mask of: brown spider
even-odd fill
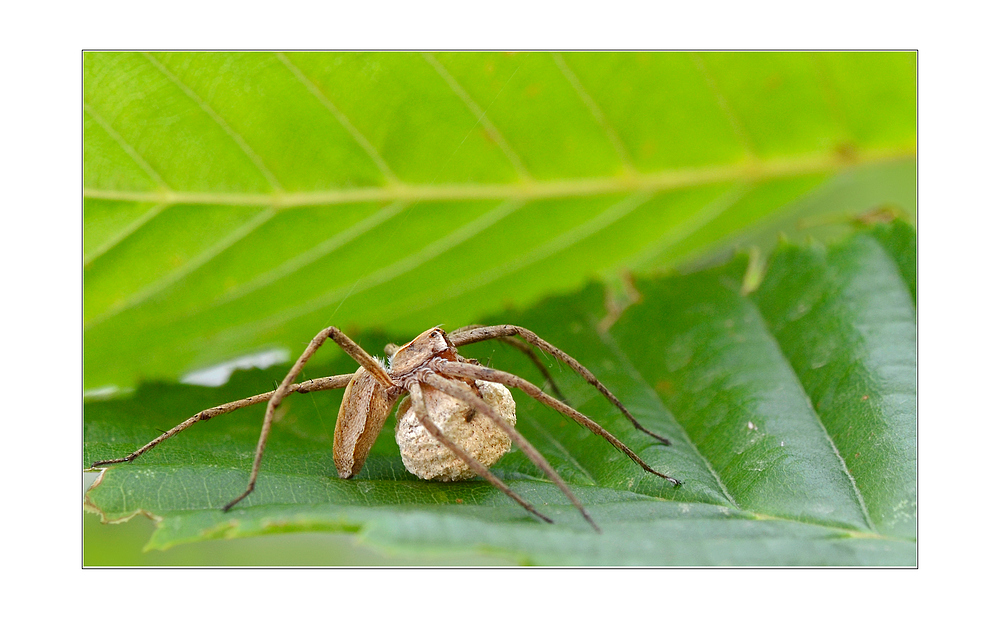
[[[404,346],[386,345],[386,351],[391,357],[386,368],[336,327],[327,327],[315,336],[276,390],[205,410],[191,417],[126,457],[93,463],[92,467],[132,461],[158,444],[197,422],[266,400],[268,403],[247,489],[223,508],[226,512],[253,491],[276,408],[287,394],[346,388],[336,423],[333,452],[339,476],[346,479],[358,473],[393,406],[405,393],[409,393],[409,408],[428,432],[468,466],[471,471],[487,480],[531,513],[549,523],[553,522],[490,472],[487,465],[479,461],[448,436],[432,420],[427,408],[432,394],[439,403],[442,395],[458,400],[471,415],[482,414],[519,446],[522,452],[552,480],[596,530],[600,530],[566,483],[539,452],[485,400],[476,381],[488,382],[516,388],[601,436],[647,471],[678,485],[679,481],[653,469],[621,442],[597,423],[519,376],[483,366],[458,354],[457,347],[491,339],[499,339],[525,352],[554,386],[547,372],[528,346],[515,336],[563,361],[604,395],[640,430],[669,446],[669,440],[645,429],[591,372],[570,356],[526,329],[511,325],[465,327],[448,333],[437,327],[429,329]],[[355,373],[316,379],[298,384],[292,383],[307,362],[327,338],[332,339],[361,366]]]

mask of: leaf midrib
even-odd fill
[[[817,415],[816,419],[826,435],[835,456],[841,463],[845,474],[849,480],[859,502],[859,507],[868,526],[868,530],[847,526],[833,525],[829,522],[805,518],[795,519],[775,514],[759,512],[748,509],[734,498],[723,480],[708,459],[687,434],[686,428],[675,417],[674,421],[683,433],[683,437],[715,479],[723,495],[730,501],[730,505],[721,505],[717,503],[705,501],[687,502],[721,506],[749,516],[756,520],[773,520],[806,524],[846,533],[854,537],[862,534],[865,538],[874,538],[883,540],[912,541],[906,538],[885,536],[879,532],[872,522],[863,498],[854,480],[821,419]],[[647,389],[662,406],[662,401],[654,389],[635,368],[630,357],[619,345],[610,331],[600,333],[606,349],[626,364],[628,373]],[[766,321],[761,317],[761,323],[765,325],[767,334],[772,339],[795,379],[797,384],[809,402],[810,411],[815,415],[812,400],[801,381],[801,377],[794,369],[784,350],[778,343]],[[658,496],[632,491],[626,493],[648,496],[655,499],[665,500]],[[666,415],[671,413],[665,408],[661,408]],[[757,304],[751,303],[755,310]]]
[[[808,404],[808,412],[822,430],[825,438],[834,456],[841,466],[842,471],[849,482],[859,510],[872,534],[879,534],[870,513],[863,495],[860,490],[829,430],[817,412],[813,398],[803,382],[803,377],[795,366],[774,330],[772,325],[764,317],[756,300],[749,295],[744,296],[759,321],[764,327],[763,331],[769,339],[770,343],[780,352],[782,361],[789,373],[795,377],[795,385]]]
[[[789,357],[787,351],[775,333],[771,324],[763,316],[755,299],[746,294],[744,298],[755,313],[767,336],[779,352],[786,367],[794,378],[797,387],[808,403],[809,411],[822,430],[832,453],[841,466],[841,470],[849,482],[858,508],[867,526],[867,530],[843,526],[830,525],[826,522],[814,521],[810,519],[792,519],[778,515],[759,513],[747,509],[732,496],[723,480],[714,469],[711,463],[690,439],[683,424],[674,419],[684,433],[684,438],[716,480],[721,490],[734,509],[760,519],[775,519],[783,521],[795,521],[817,525],[832,529],[851,531],[852,536],[860,533],[869,538],[914,541],[908,538],[883,535],[875,524],[870,513],[864,496],[826,425],[816,411],[813,398],[803,382],[803,377]],[[662,400],[652,387],[635,368],[629,355],[617,342],[610,330],[601,330],[595,321],[591,319],[591,327],[598,332],[606,350],[621,361],[626,363],[628,373],[653,394],[655,400],[662,404]],[[906,283],[895,262],[881,244],[877,243],[887,262],[896,267],[894,272],[900,286],[906,288]],[[664,413],[671,414],[664,408]]]
[[[622,348],[610,330],[601,331],[599,326],[592,318],[591,325],[598,332],[607,349],[617,358],[625,364],[626,370],[630,376],[643,386],[646,391],[660,406],[661,412],[670,416],[681,432],[682,438],[693,451],[700,458],[702,463],[718,484],[718,488],[725,498],[730,502],[730,506],[738,510],[742,510],[739,504],[731,494],[717,471],[708,459],[691,439],[684,425],[677,420],[667,408],[653,386],[645,379],[635,366],[632,360]]]
[[[278,209],[359,202],[404,200],[409,202],[508,199],[530,200],[593,196],[629,192],[674,190],[724,182],[754,182],[819,173],[834,173],[856,167],[909,159],[916,155],[914,146],[860,149],[850,156],[834,152],[771,159],[766,161],[747,159],[730,164],[708,166],[612,176],[551,180],[526,180],[510,183],[427,184],[391,183],[382,186],[294,192],[276,191],[267,193],[193,192],[169,190],[133,191],[84,187],[84,198],[114,201],[134,201],[161,204],[185,204],[266,206]]]

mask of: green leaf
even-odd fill
[[[637,302],[608,316],[606,290],[598,284],[503,317],[534,330],[590,368],[648,429],[671,438],[669,448],[640,432],[598,393],[567,369],[550,363],[556,382],[572,404],[619,437],[651,465],[684,481],[679,488],[643,471],[598,437],[517,392],[518,428],[554,465],[605,532],[596,535],[562,494],[517,450],[504,457],[493,470],[556,522],[550,526],[535,519],[486,482],[436,483],[419,481],[404,470],[389,426],[382,432],[359,478],[339,480],[329,451],[339,392],[292,395],[281,406],[255,492],[229,514],[219,508],[244,489],[263,411],[254,407],[196,425],[130,464],[109,467],[87,494],[88,507],[112,522],[143,512],[158,522],[148,548],[163,549],[200,540],[305,531],[355,532],[367,544],[387,550],[465,554],[471,550],[528,564],[913,565],[916,557],[915,304],[910,292],[915,232],[897,221],[864,230],[829,248],[816,244],[780,246],[755,292],[742,293],[747,259],[690,274],[637,280]],[[131,398],[85,404],[85,462],[122,456],[198,410],[270,389],[285,369],[240,371],[221,389],[158,383],[142,385]],[[516,351],[491,341],[464,348],[462,353],[540,382],[538,371]],[[304,377],[351,372],[355,365],[345,354],[323,349]],[[357,340],[370,352],[399,337],[366,331]]]
[[[705,259],[746,243],[772,245],[776,231],[793,231],[798,220],[840,220],[885,204],[915,212],[916,77],[914,53],[149,53],[87,52],[84,57],[84,388],[130,387],[143,380],[172,378],[243,355],[277,348],[292,351],[329,323],[357,332],[378,329],[417,333],[431,324],[464,325],[509,307],[524,308],[553,293],[571,292],[593,278],[607,279],[626,268],[643,275]]]

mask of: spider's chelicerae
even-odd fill
[[[449,480],[480,475],[540,519],[553,523],[488,470],[509,448],[512,440],[561,490],[596,530],[601,530],[553,467],[513,426],[513,401],[505,387],[514,387],[601,436],[644,469],[679,486],[678,480],[655,470],[600,425],[566,404],[530,346],[534,346],[566,363],[611,402],[640,430],[669,445],[668,440],[645,429],[594,375],[573,358],[525,328],[512,325],[493,326],[470,326],[447,333],[438,327],[431,328],[403,346],[387,345],[388,367],[384,366],[338,329],[330,326],[315,336],[276,390],[201,411],[124,458],[95,462],[93,467],[130,461],[197,422],[267,400],[267,407],[247,489],[223,508],[226,512],[253,491],[276,408],[287,394],[294,391],[300,393],[345,388],[334,434],[333,456],[339,476],[346,479],[358,473],[395,403],[408,394],[398,414],[401,423],[410,414],[437,443],[460,460],[442,470],[439,455],[435,470],[422,469],[420,461],[408,461],[407,441],[413,441],[414,431],[396,431],[407,468],[422,477]],[[459,355],[457,347],[495,338],[519,348],[536,364],[559,397],[551,397],[533,383],[513,374],[487,367]],[[326,377],[293,384],[307,361],[329,337],[361,365],[354,374]],[[474,431],[448,433],[434,418],[456,418],[454,413],[462,414],[460,422],[480,424]],[[482,449],[484,439],[491,443]]]

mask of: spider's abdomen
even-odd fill
[[[473,414],[470,406],[426,385],[423,389],[426,409],[432,421],[454,442],[487,467],[491,467],[510,449],[511,440],[503,430],[483,414]],[[410,408],[408,397],[401,404],[397,413],[396,438],[404,465],[411,473],[426,480],[449,481],[465,480],[477,476],[466,463],[433,437],[422,425]],[[504,385],[483,381],[475,381],[484,400],[512,427],[516,422],[515,403],[508,389]]]
[[[359,472],[367,457],[397,398],[390,396],[370,371],[360,367],[346,388],[338,415],[334,434],[333,455],[338,474],[342,478],[350,478]]]

